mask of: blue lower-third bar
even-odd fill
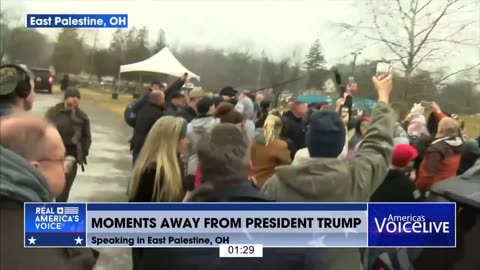
[[[368,245],[371,247],[456,247],[456,207],[455,203],[417,203],[413,204],[403,203],[394,204],[388,203],[379,203],[377,204],[369,204],[368,215]]]
[[[24,247],[31,248],[38,247],[86,247],[86,233],[25,233],[25,238]]]
[[[260,244],[266,247],[349,247],[367,247],[367,233],[358,233],[350,231],[346,231],[341,233],[250,233],[246,232],[230,233],[206,233],[202,234],[186,233],[92,233],[88,233],[87,247],[190,247],[217,247],[222,244]]]

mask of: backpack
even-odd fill
[[[147,100],[147,95],[146,95],[140,99],[133,101],[130,104],[129,103],[125,109],[124,114],[124,119],[127,124],[131,127],[134,127],[135,125],[137,115],[141,108],[146,104]]]

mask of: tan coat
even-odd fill
[[[268,144],[268,147],[266,144],[265,138],[262,132],[258,132],[255,138],[255,142],[253,144],[251,148],[251,160],[253,167],[253,179],[257,187],[261,188],[266,181],[273,175],[275,171],[275,167],[282,165],[289,165],[292,161],[290,156],[290,152],[288,146],[286,142],[280,139],[276,139]]]

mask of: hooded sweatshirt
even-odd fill
[[[235,107],[235,110],[239,112],[244,116],[245,122],[244,129],[251,143],[254,141],[255,133],[255,125],[253,121],[253,119],[255,115],[254,108],[254,104],[252,100],[248,97],[244,97],[244,98],[238,101]]]
[[[197,155],[196,155],[198,144],[204,134],[210,131],[213,127],[219,123],[219,119],[217,119],[212,116],[205,116],[203,117],[198,117],[191,121],[187,126],[187,136],[189,140],[189,144],[188,151],[186,157],[187,175],[195,175],[195,171],[197,166]]]
[[[24,217],[23,202],[51,202],[53,197],[43,176],[31,165],[22,158],[13,152],[5,148],[0,146],[0,264],[0,269],[46,269],[69,270],[92,270],[99,253],[91,249],[40,248],[38,249],[32,249],[24,248],[24,239],[23,235],[24,221]]]
[[[386,104],[379,102],[375,108],[363,142],[352,160],[342,160],[331,158],[312,158],[293,166],[280,166],[275,169],[275,175],[264,184],[262,190],[270,199],[280,202],[368,202],[370,197],[383,181],[388,172],[393,150],[393,136],[395,125],[393,110]],[[358,249],[327,249],[329,267],[324,269],[360,269],[360,253]]]
[[[253,176],[256,187],[261,188],[267,179],[273,175],[275,167],[282,165],[288,165],[292,162],[287,143],[281,139],[277,138],[267,145],[263,129],[257,129],[257,133],[255,137],[255,141],[251,148],[251,160],[253,167]]]
[[[423,160],[420,165],[418,178],[416,184],[417,188],[422,191],[429,191],[434,184],[445,179],[455,176],[460,163],[462,153],[463,153],[464,142],[462,138],[457,136],[452,137],[446,137],[438,138],[432,142],[430,146],[427,149]]]

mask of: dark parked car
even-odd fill
[[[48,93],[52,93],[53,77],[51,73],[48,69],[32,68],[30,69],[34,76],[33,78],[35,83],[35,90],[38,91],[47,91]]]

